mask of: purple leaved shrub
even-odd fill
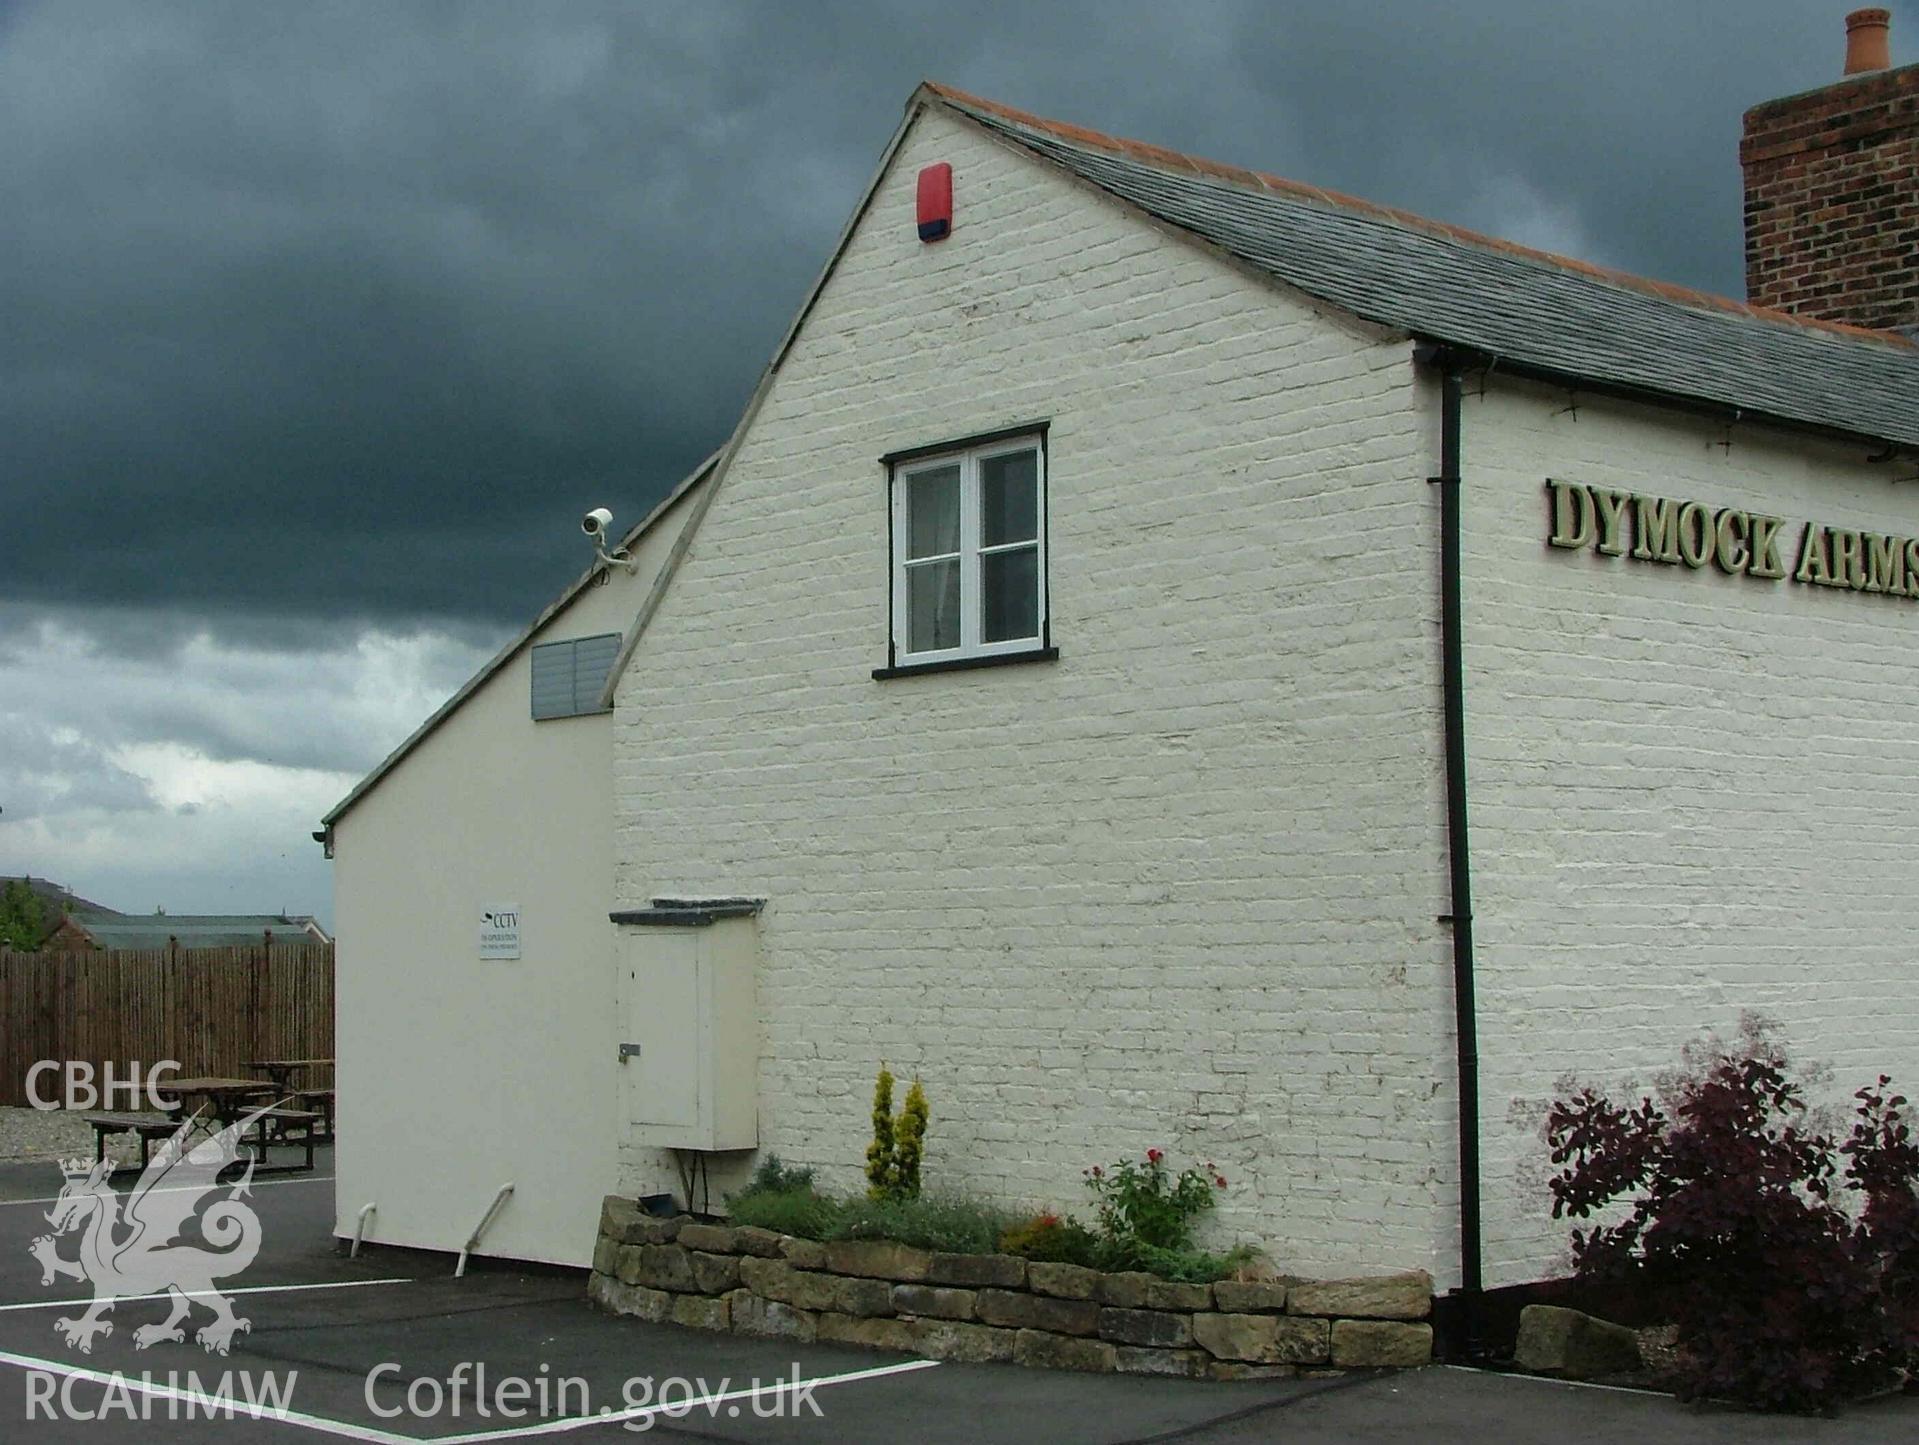
[[[1749,1029],[1737,1047],[1689,1051],[1689,1066],[1660,1097],[1622,1106],[1589,1086],[1553,1103],[1545,1130],[1553,1161],[1563,1169],[1551,1182],[1554,1218],[1612,1218],[1573,1231],[1573,1257],[1580,1277],[1645,1289],[1678,1329],[1678,1390],[1683,1398],[1724,1397],[1767,1409],[1813,1411],[1885,1386],[1919,1363],[1919,1161],[1906,1100],[1884,1076],[1856,1093],[1851,1132],[1842,1140],[1811,1122],[1802,1087],[1789,1074],[1786,1058],[1761,1026]]]

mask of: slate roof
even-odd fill
[[[929,82],[922,90],[966,117],[1165,222],[1193,234],[1290,286],[1378,324],[1492,356],[1510,369],[1640,391],[1919,448],[1919,347],[1903,336],[1801,318],[1551,255],[1320,189],[1057,123]]]
[[[310,915],[178,915],[166,914],[132,915],[74,910],[68,915],[101,949],[140,949],[163,948],[175,940],[182,948],[234,947],[260,945],[270,931],[276,943],[317,942],[330,941]]]

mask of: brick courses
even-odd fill
[[[1919,64],[1852,77],[1811,92],[1762,104],[1746,112],[1741,154],[1745,183],[1747,294],[1751,302],[1810,317],[1883,329],[1919,325]]]

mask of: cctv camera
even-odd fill
[[[592,539],[597,562],[611,566],[618,565],[630,573],[636,570],[637,563],[624,548],[611,553],[607,551],[609,532],[613,517],[609,509],[602,507],[587,512],[581,520],[582,531]]]

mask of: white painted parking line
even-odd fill
[[[1535,1375],[1516,1370],[1490,1370],[1468,1365],[1449,1364],[1440,1367],[1452,1371],[1527,1381],[1537,1384],[1641,1395],[1665,1399],[1673,1399],[1671,1391]]]
[[[183,1402],[203,1413],[213,1410],[259,1420],[271,1420],[371,1445],[423,1445],[419,1438],[342,1422],[287,1409],[254,1404],[242,1399],[218,1399],[203,1392],[187,1389],[120,1372],[101,1372],[54,1361],[0,1351],[0,1364],[75,1379],[145,1397]]]
[[[247,1185],[248,1190],[272,1187],[336,1182],[333,1175],[326,1175],[313,1178],[256,1180]],[[18,1200],[0,1200],[0,1208],[23,1205],[39,1205],[59,1202],[59,1195],[49,1197]],[[178,1188],[170,1189],[162,1188],[150,1192],[157,1193],[183,1192]],[[234,1184],[221,1184],[218,1188],[233,1188]],[[206,1192],[203,1190],[196,1190],[192,1192]]]
[[[938,1361],[920,1360],[804,1380],[796,1380],[603,1413],[541,1422],[532,1425],[458,1435],[411,1436],[380,1428],[237,1399],[218,1399],[207,1394],[120,1372],[101,1372],[57,1361],[0,1351],[0,1363],[151,1397],[184,1402],[203,1412],[212,1407],[228,1406],[234,1414],[258,1420],[270,1420],[368,1445],[479,1445],[484,1442],[524,1439],[657,1417],[683,1418],[698,1410],[714,1410],[729,1403],[880,1378],[937,1367]]]
[[[342,1289],[417,1282],[411,1278],[392,1278],[311,1283],[271,1286],[238,1287],[223,1291],[201,1291],[183,1292],[184,1297],[191,1299],[208,1297],[282,1293],[302,1291]],[[74,1299],[35,1301],[0,1304],[0,1313],[49,1308],[89,1306],[94,1303],[94,1296]],[[170,1298],[170,1292],[162,1292],[116,1297],[116,1304]]]

